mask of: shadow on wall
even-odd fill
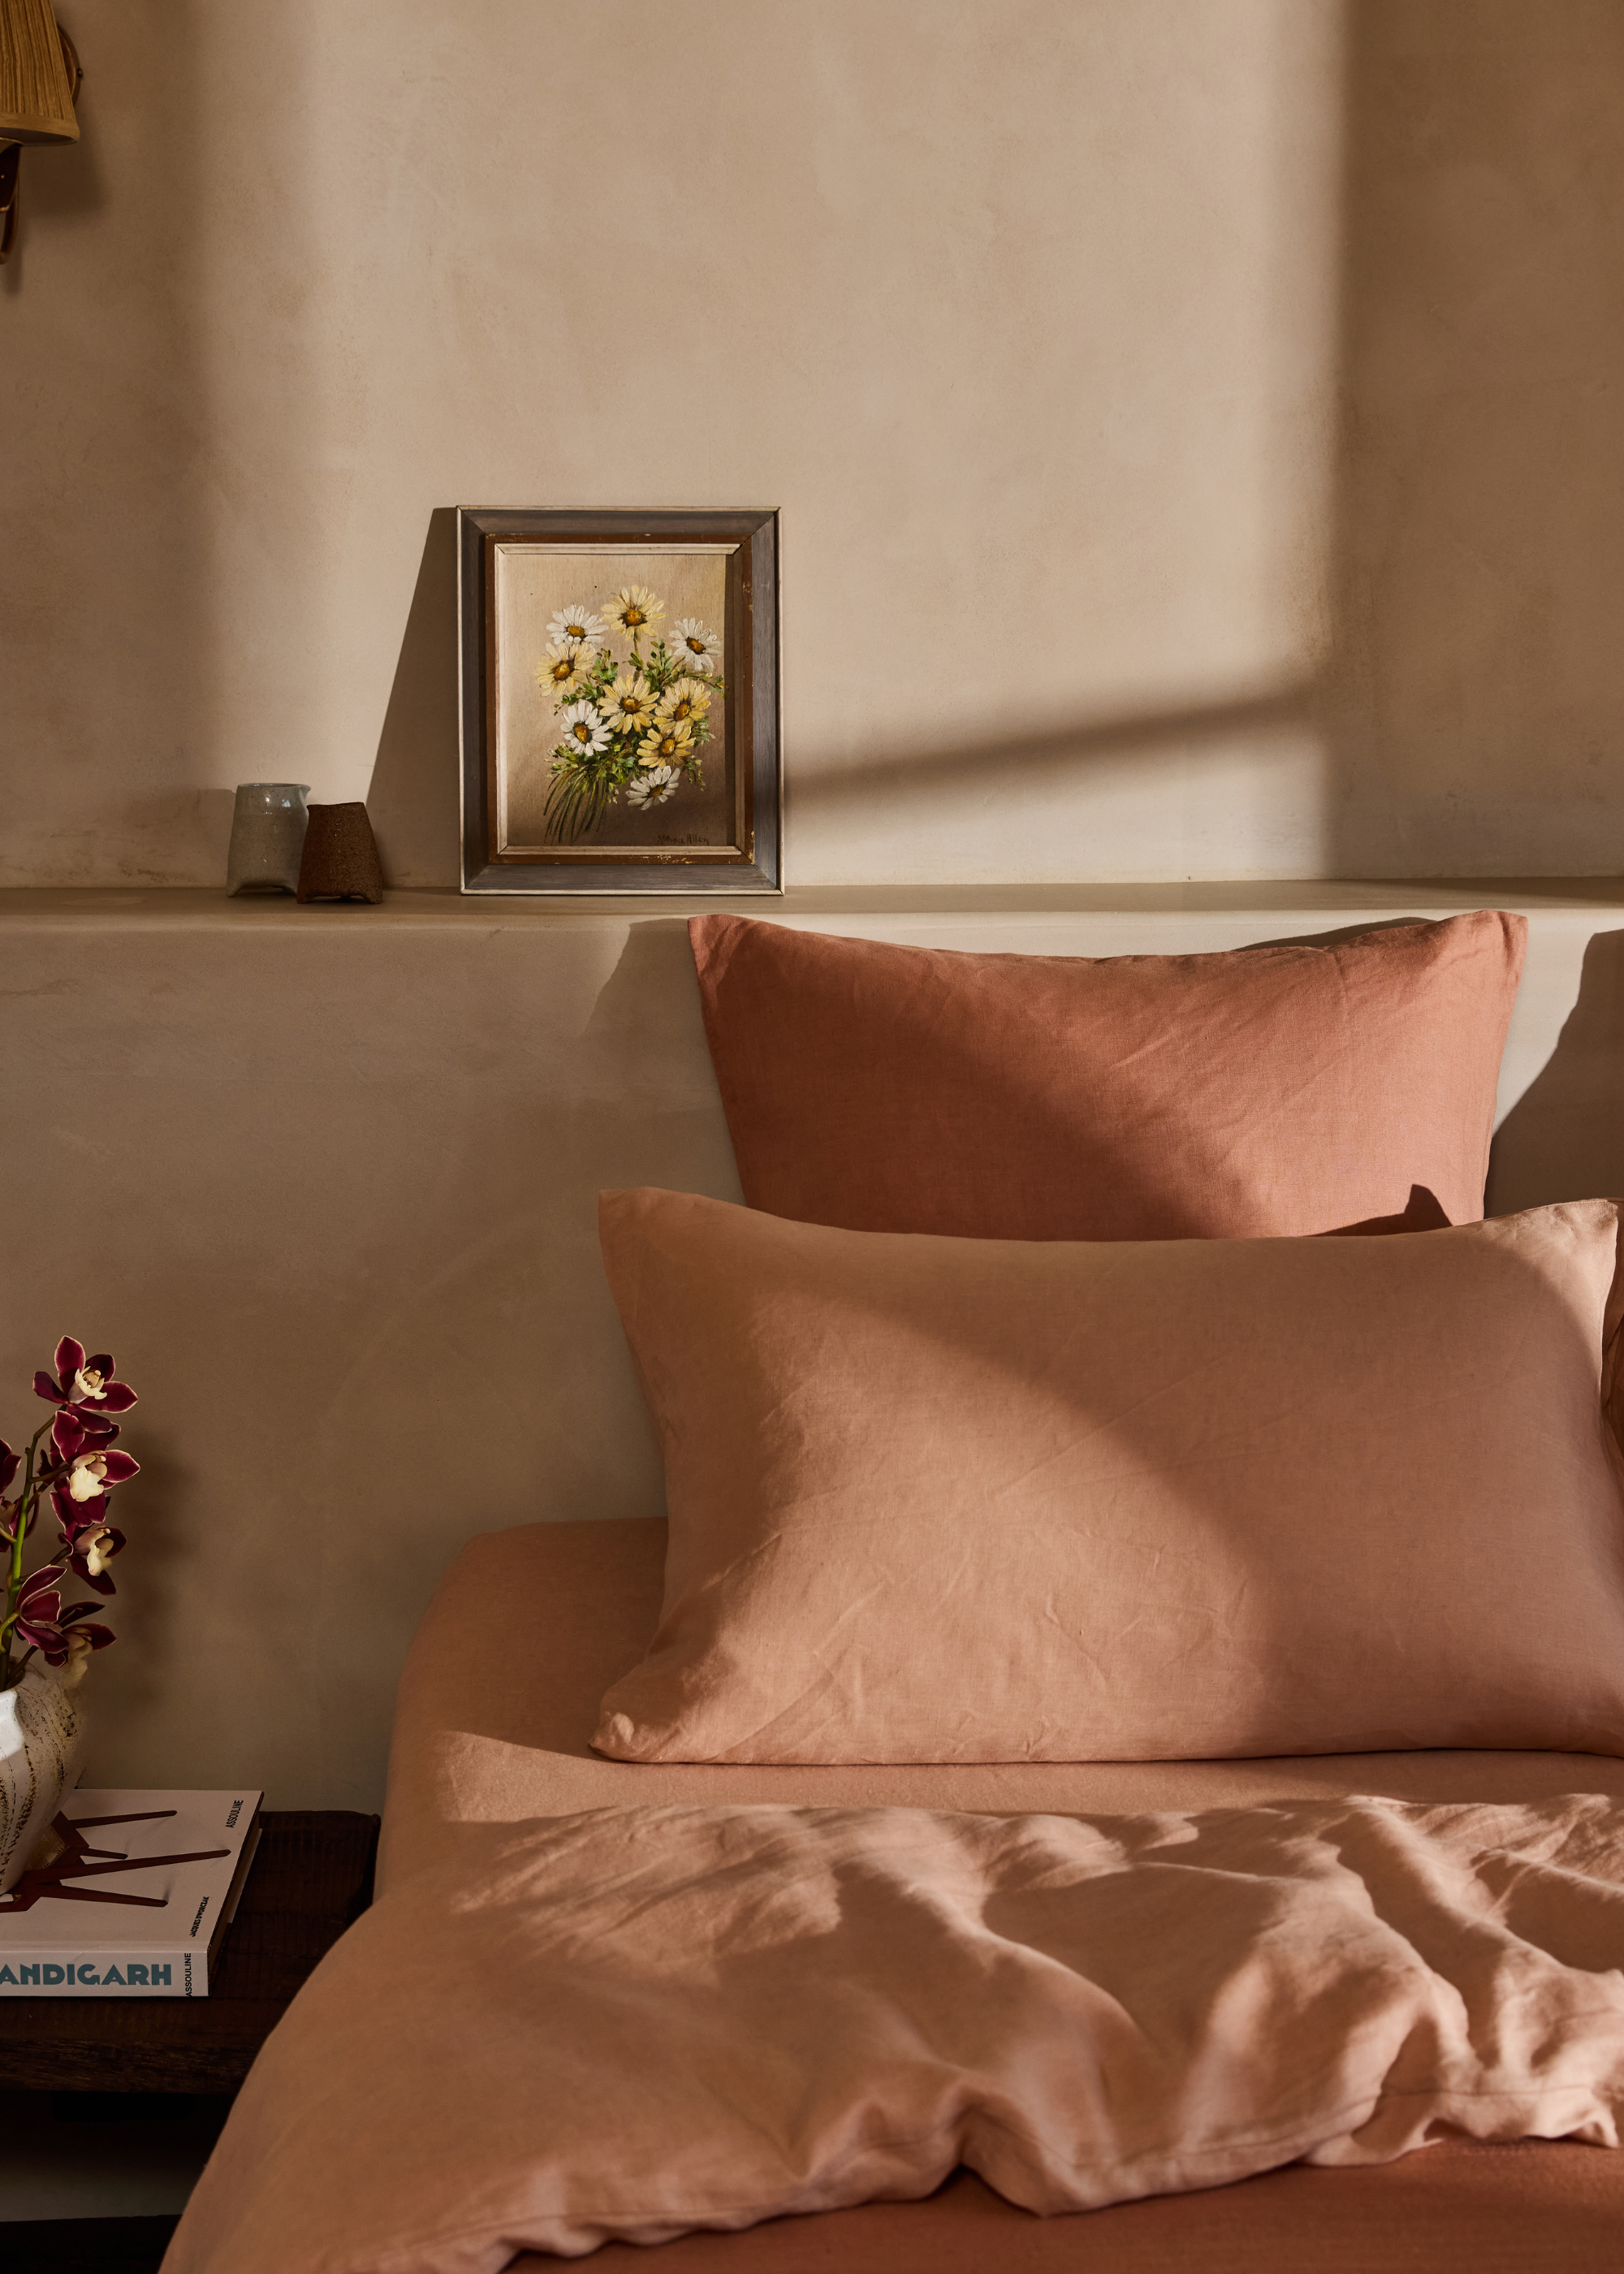
[[[802,812],[832,802],[913,794],[935,797],[945,790],[985,787],[990,771],[1018,772],[1035,784],[1089,764],[1113,764],[1174,749],[1189,755],[1229,747],[1238,736],[1265,740],[1310,721],[1317,696],[1311,681],[1244,699],[1091,719],[1012,740],[973,740],[944,746],[938,739],[912,752],[892,752],[856,765],[805,774],[793,784],[793,804]]]
[[[1624,1195],[1624,930],[1612,930],[1594,936],[1585,951],[1579,994],[1549,1061],[1503,1122],[1493,1142],[1487,1189],[1487,1213],[1499,1216],[1553,1201]]]
[[[432,511],[365,801],[389,883],[455,885],[460,878],[456,515],[449,507]]]

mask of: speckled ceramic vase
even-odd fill
[[[250,783],[237,786],[228,862],[227,893],[297,892],[308,817],[307,800],[309,786],[291,783]]]
[[[77,1777],[86,1732],[77,1686],[68,1687],[58,1673],[35,1660],[29,1665],[17,1686],[0,1692],[0,1894],[9,1891],[28,1864]]]

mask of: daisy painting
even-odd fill
[[[458,516],[463,869],[467,890],[578,892],[775,891],[779,847],[777,516],[771,513],[462,508]]]
[[[725,591],[715,575],[709,614],[693,612],[695,578],[686,577],[680,613],[673,617],[665,589],[638,576],[590,578],[577,576],[575,593],[547,618],[548,643],[534,673],[541,703],[552,713],[543,817],[546,841],[566,847],[599,838],[617,810],[628,817],[646,815],[686,791],[703,794],[708,750],[714,750],[727,686],[723,673]]]

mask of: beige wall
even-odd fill
[[[633,0],[63,1],[87,65],[79,147],[29,156],[24,248],[0,283],[6,402],[0,596],[5,811],[0,883],[214,881],[237,779],[296,777],[327,798],[367,795],[397,882],[455,879],[448,552],[430,516],[458,502],[780,506],[784,514],[789,877],[801,883],[1624,870],[1624,523],[1616,373],[1624,361],[1624,15],[1608,0]]]

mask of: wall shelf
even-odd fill
[[[289,896],[228,898],[221,892],[192,888],[16,888],[0,892],[0,929],[284,931],[290,937],[324,930],[470,930],[478,932],[625,923],[723,910],[767,921],[1090,917],[1380,917],[1385,915],[1441,915],[1489,905],[1535,912],[1624,910],[1624,877],[1383,880],[1226,880],[1098,884],[801,886],[772,898],[609,896],[561,900],[462,895],[452,888],[391,890],[380,907],[357,902],[298,905]]]

